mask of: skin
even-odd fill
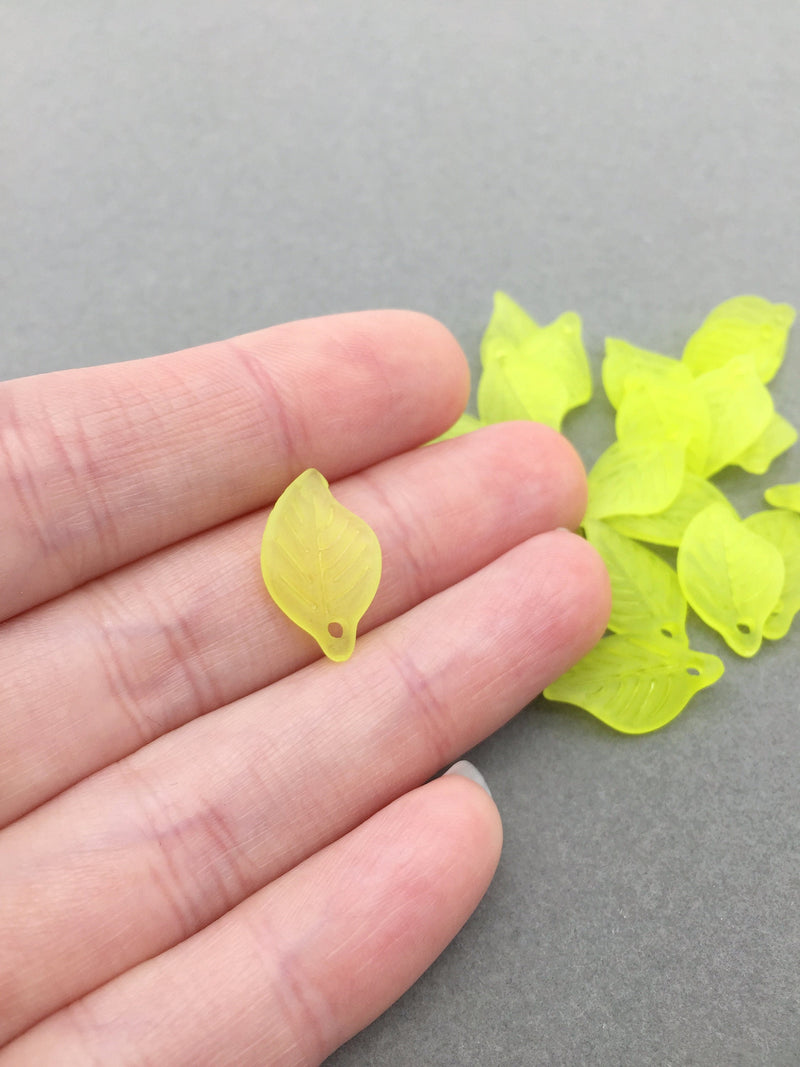
[[[0,1065],[315,1065],[397,999],[446,946],[474,909],[493,875],[502,845],[499,815],[488,793],[459,773],[429,780],[508,719],[593,645],[603,631],[609,610],[607,574],[590,545],[572,533],[585,507],[585,479],[579,459],[564,438],[534,423],[508,423],[426,448],[416,447],[448,428],[466,404],[469,368],[453,337],[434,319],[386,310],[293,323],[154,359],[45,375],[0,384],[0,539]],[[323,471],[338,499],[372,525],[383,547],[383,578],[350,661],[334,664],[270,602],[259,573],[259,544],[269,506],[296,475],[311,465]]]

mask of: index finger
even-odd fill
[[[147,360],[61,372],[0,383],[0,497],[5,503],[0,549],[0,619],[6,618],[154,550],[271,502],[299,472],[314,465],[331,480],[427,441],[453,423],[466,403],[469,370],[455,339],[441,324],[423,314],[380,310],[300,321]]]

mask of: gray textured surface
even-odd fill
[[[173,0],[5,0],[0,4],[2,373],[6,376],[149,355],[310,314],[381,305],[419,307],[446,321],[474,360],[494,287],[507,288],[543,321],[570,307],[584,315],[587,343],[599,363],[603,334],[617,334],[659,350],[675,351],[715,301],[745,290],[800,303],[800,9],[794,0],[543,4],[468,0],[338,3]],[[506,844],[498,876],[475,917],[423,980],[387,1014],[330,1060],[336,1067],[501,1064],[666,1067],[800,1064],[800,841],[798,626],[789,638],[747,663],[726,655],[728,674],[667,730],[637,741],[616,736],[577,712],[538,701],[474,753],[505,818]],[[611,420],[600,397],[565,427],[589,460],[607,442]],[[775,385],[782,412],[800,423],[800,337]],[[722,484],[747,508],[760,506],[756,480],[726,476]],[[797,449],[774,467],[775,481],[800,478]]]

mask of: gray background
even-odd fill
[[[597,367],[606,333],[675,354],[712,304],[743,291],[800,304],[800,7],[795,0],[704,2],[500,2],[172,0],[0,0],[2,372],[5,377],[155,354],[306,315],[384,305],[422,308],[448,323],[477,367],[477,346],[497,286],[509,290],[542,322],[571,307],[584,315],[586,341]],[[503,813],[506,843],[498,875],[476,915],[436,965],[392,1010],[329,1060],[336,1067],[359,1065],[779,1065],[800,1063],[798,792],[798,623],[788,638],[745,662],[726,652],[727,675],[666,730],[640,739],[623,738],[576,710],[539,700],[474,753]],[[588,462],[612,439],[610,411],[601,395],[564,426]],[[775,389],[779,410],[800,424],[800,340],[795,336]],[[745,510],[759,508],[761,481],[728,474],[719,481]],[[800,479],[797,447],[776,464],[765,483]],[[718,640],[697,630],[698,647],[722,653]]]

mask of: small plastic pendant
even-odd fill
[[[327,657],[337,662],[350,658],[354,648],[358,623],[374,598],[381,576],[381,551],[377,536],[365,521],[348,510],[333,497],[326,480],[319,471],[309,468],[293,481],[275,503],[266,524],[261,549],[261,566],[263,578],[272,599],[291,620],[314,637]]]

